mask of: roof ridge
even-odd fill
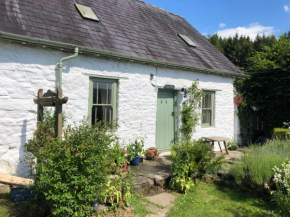
[[[179,15],[174,13],[167,10],[151,4],[143,1],[141,0],[130,0],[136,3],[146,5],[154,8],[166,13],[167,14],[173,15],[183,19],[185,19],[185,18]]]

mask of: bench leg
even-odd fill
[[[218,140],[218,144],[221,152],[223,152],[219,141]]]
[[[227,156],[229,154],[228,151],[226,143],[226,141],[224,141],[224,145],[226,152]]]
[[[214,141],[212,141],[212,151],[214,151]]]

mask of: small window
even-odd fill
[[[188,37],[186,35],[178,34],[179,37],[188,45],[192,47],[196,47],[196,44]]]
[[[214,110],[215,96],[215,92],[211,91],[204,91],[204,96],[202,102],[202,123],[201,121],[202,127],[209,127],[214,126]]]
[[[90,95],[89,104],[90,106],[89,111],[89,115],[91,119],[91,124],[93,125],[97,122],[104,121],[102,122],[108,123],[112,123],[116,121],[116,94],[117,82],[116,80],[104,79],[98,79],[92,78],[90,82]]]
[[[99,19],[91,8],[83,5],[77,4],[75,4],[75,5],[79,12],[82,16],[84,18],[96,21],[99,21]]]

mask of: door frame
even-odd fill
[[[178,135],[179,130],[178,121],[178,113],[177,100],[178,90],[166,89],[162,87],[159,87],[158,90],[157,94],[157,98],[156,103],[157,101],[156,112],[156,121],[155,138],[155,146],[158,150],[167,150],[171,148],[159,149],[158,149],[157,144],[157,118],[158,94],[160,91],[163,92],[168,92],[173,93],[173,102],[174,120],[174,143],[176,142]]]

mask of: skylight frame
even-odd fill
[[[75,5],[78,11],[84,19],[87,19],[99,22],[100,20],[93,10],[90,7],[83,5],[75,3]]]
[[[196,47],[196,44],[187,36],[182,34],[178,34],[178,35],[187,45],[192,47]]]

